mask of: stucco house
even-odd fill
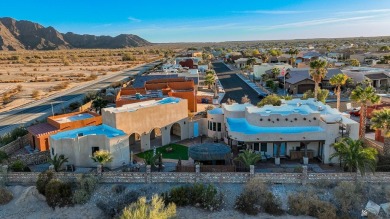
[[[62,132],[50,136],[50,154],[52,157],[56,154],[63,155],[68,159],[68,163],[78,167],[93,167],[97,165],[90,157],[97,151],[102,150],[106,150],[110,152],[114,158],[113,161],[105,165],[107,167],[113,169],[130,163],[130,150],[128,144],[128,136],[122,131],[104,124],[102,125],[85,127]]]
[[[331,145],[339,138],[348,136],[354,139],[358,139],[359,124],[349,118],[349,115],[341,113],[331,107],[313,99],[304,100],[298,99],[294,99],[289,101],[285,101],[281,106],[274,106],[268,105],[260,108],[250,104],[238,104],[236,103],[231,105],[223,104],[221,109],[215,109],[208,112],[208,133],[209,137],[216,136],[223,138],[225,142],[232,147],[243,145],[270,157],[277,157],[279,146],[280,150],[279,157],[286,158],[293,160],[301,160],[305,157],[312,159],[317,159],[323,163],[336,163],[337,159],[330,161],[329,158],[335,151]],[[304,162],[308,162],[307,158]]]
[[[87,126],[94,126],[102,124],[102,117],[98,114],[93,112],[87,111],[77,112],[65,114],[51,116],[47,118],[47,122],[34,125],[27,127],[29,140],[32,148],[41,151],[45,151],[49,149],[50,145],[48,137],[59,132],[64,131],[75,129]]]

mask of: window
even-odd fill
[[[216,122],[213,122],[213,131],[216,131]]]
[[[92,147],[92,157],[96,151],[99,151],[99,147]]]
[[[52,149],[51,151],[53,156],[54,156],[54,148],[52,146],[51,150]]]
[[[267,143],[261,143],[261,151],[266,152],[267,152]]]
[[[254,149],[255,151],[259,151],[259,143],[254,143],[253,147],[254,146],[253,150]]]
[[[218,124],[218,128],[217,131],[221,132],[221,123],[216,123]]]

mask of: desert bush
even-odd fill
[[[314,193],[296,193],[289,196],[288,199],[289,212],[294,215],[305,215],[315,217],[319,219],[337,219],[336,211],[336,207],[332,204],[328,202],[320,200],[318,198]]]
[[[337,183],[331,180],[326,180],[326,179],[324,180],[318,180],[313,183],[313,186],[317,188],[330,189],[334,188],[337,184]]]
[[[14,172],[31,172],[30,168],[27,166],[26,166],[24,162],[20,160],[18,160],[14,161],[10,166],[10,169]]]
[[[114,184],[116,185],[113,185],[111,189],[112,191],[113,192],[117,194],[123,193],[126,189],[127,188],[123,185],[119,184]]]
[[[40,93],[40,91],[38,90],[33,90],[31,96],[33,97],[31,98],[38,99],[39,99]]]
[[[77,186],[78,187],[75,191],[73,195],[73,203],[78,204],[83,204],[87,202],[89,200],[93,193],[96,189],[98,185],[99,181],[97,177],[90,175],[83,175],[78,179]]]
[[[19,84],[19,86],[18,84],[16,88],[17,90],[19,92],[23,90],[23,86]]]
[[[120,81],[116,82],[112,82],[110,85],[110,87],[115,88],[121,87],[122,86],[122,82],[118,82]]]
[[[215,186],[211,185],[212,184],[207,185],[201,184],[194,184],[190,186],[185,186],[177,187],[172,189],[168,192],[161,194],[166,204],[173,203],[179,206],[185,206],[189,205],[202,208],[210,211],[217,210],[222,206],[223,202],[223,197],[222,193],[218,192]]]
[[[136,58],[130,53],[124,53],[122,56],[122,61],[136,61]]]
[[[69,86],[69,82],[67,81],[63,82],[61,82],[61,83],[53,87],[53,90],[56,91],[64,89],[68,87]]]
[[[119,195],[114,196],[117,198],[113,199],[105,200],[101,200],[97,201],[96,206],[101,210],[108,216],[113,217],[122,211],[124,208],[133,203],[140,197],[140,193],[139,193],[135,191],[131,191],[121,195],[117,196]]]
[[[54,175],[53,171],[49,171],[51,170],[47,171],[46,171],[39,174],[38,179],[36,183],[36,187],[39,193],[43,195],[45,195],[45,189],[47,184],[53,179]]]
[[[172,203],[165,205],[163,199],[156,195],[155,194],[152,198],[151,202],[148,204],[146,200],[146,197],[143,197],[139,198],[137,202],[130,205],[129,207],[125,208],[121,216],[120,215],[120,219],[156,219],[154,218],[163,219],[167,219],[174,218],[176,215],[176,205]]]
[[[4,205],[10,202],[13,198],[13,194],[5,188],[1,187],[0,188],[0,205]]]
[[[362,186],[358,184],[353,182],[341,182],[335,187],[334,191],[334,195],[336,202],[340,209],[343,216],[349,216],[351,213],[355,212],[359,212],[360,210],[363,199],[363,195],[361,187]]]
[[[255,177],[245,184],[243,192],[238,196],[235,202],[235,209],[241,212],[251,215],[256,215],[262,211],[275,215],[279,215],[283,213],[280,202],[273,194],[269,189],[267,185]]]
[[[56,207],[64,207],[72,204],[72,191],[71,186],[69,183],[65,183],[57,179],[51,179],[47,185],[46,184],[45,191],[46,201],[48,205],[54,209]]]

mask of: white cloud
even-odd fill
[[[390,9],[372,9],[368,10],[363,10],[349,11],[337,12],[336,14],[342,15],[355,14],[364,14],[381,13],[386,13],[390,12]]]
[[[128,17],[128,21],[129,19],[130,21],[138,23],[142,21],[141,20],[133,17]]]
[[[310,12],[312,11],[305,11],[287,10],[251,10],[249,11],[233,11],[233,13],[244,14],[271,14],[275,15],[290,14],[298,14]]]

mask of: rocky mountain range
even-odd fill
[[[151,43],[136,35],[130,34],[121,34],[115,37],[107,36],[82,35],[69,32],[64,34],[59,32],[54,28],[50,26],[46,27],[34,22],[23,20],[18,21],[12,18],[5,17],[7,18],[0,18],[0,50],[51,50],[60,49],[83,48],[118,48],[135,47],[151,45]]]

